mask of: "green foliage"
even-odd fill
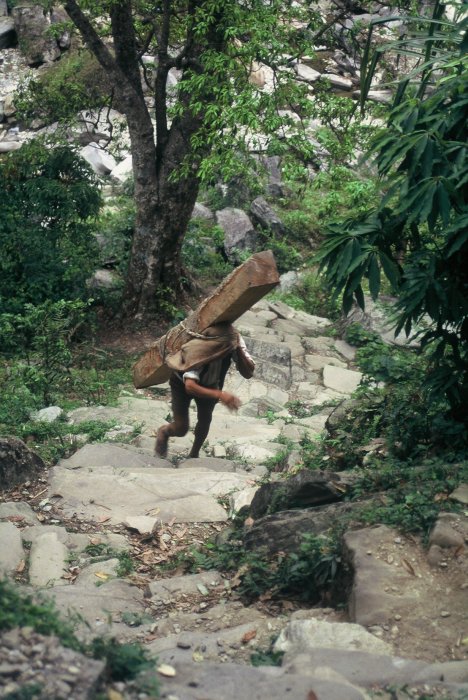
[[[384,491],[384,495],[373,505],[365,506],[359,513],[359,518],[364,522],[370,524],[380,523],[399,528],[405,532],[420,533],[427,537],[441,511],[459,510],[460,506],[449,500],[450,493],[468,477],[468,460],[453,462],[445,457],[428,459],[421,462],[402,461],[391,459],[380,463],[372,462],[364,468],[363,473],[353,488],[355,496],[360,497],[364,493],[380,492]]]
[[[135,222],[135,204],[133,198],[129,195],[123,195],[107,201],[106,206],[102,209],[95,227],[96,233],[100,237],[101,261],[107,264],[112,263],[123,274],[127,268]]]
[[[298,282],[293,289],[287,292],[274,292],[270,298],[282,301],[297,310],[305,311],[307,313],[333,319],[337,319],[340,314],[340,310],[339,303],[326,288],[321,277],[316,270],[312,269],[301,274]]]
[[[274,641],[273,639],[270,648],[264,651],[257,651],[251,654],[250,661],[252,666],[256,667],[267,666],[281,666],[282,660],[285,652],[278,651],[274,651],[273,647]]]
[[[134,678],[141,672],[154,666],[154,660],[150,658],[146,649],[142,645],[131,643],[119,643],[115,639],[95,638],[90,645],[90,650],[94,658],[105,660],[106,664],[106,670],[108,677],[114,681],[120,681]]]
[[[21,83],[15,95],[15,105],[19,119],[27,122],[39,119],[47,123],[58,121],[73,122],[82,111],[103,107],[109,102],[111,90],[107,74],[90,52],[86,50],[68,52],[37,77],[30,76]],[[50,26],[52,31],[62,33],[64,28],[63,23]]]
[[[182,246],[182,261],[184,269],[195,276],[200,282],[209,283],[220,281],[234,268],[225,258],[222,253],[224,245],[224,233],[221,228],[211,222],[200,219],[195,219],[190,222],[187,233]]]
[[[4,696],[4,700],[32,700],[36,697],[41,695],[43,689],[42,685],[35,683],[31,683],[24,686],[17,690],[8,693]]]
[[[0,578],[0,630],[7,630],[17,627],[31,627],[37,632],[46,636],[51,635],[56,635],[64,646],[102,660],[106,661],[106,672],[109,680],[118,681],[135,678],[138,673],[154,665],[154,661],[149,656],[145,648],[137,643],[120,643],[113,639],[101,638],[95,638],[88,644],[81,642],[76,636],[74,630],[74,619],[62,621],[55,607],[53,601],[45,599],[34,600],[31,596],[21,593],[8,581]]]
[[[258,597],[267,591],[271,597],[283,597],[288,596],[307,601],[318,601],[322,591],[330,587],[340,574],[342,565],[339,540],[335,532],[329,536],[319,536],[305,535],[297,552],[282,553],[269,557],[258,551],[248,552],[241,541],[231,541],[225,544],[217,545],[205,544],[200,551],[193,550],[187,558],[193,572],[202,569],[218,569],[226,571],[237,571],[236,577],[241,581],[237,589],[240,594],[250,600]]]
[[[377,200],[378,194],[377,183],[374,176],[369,175],[365,176],[343,163],[334,163],[327,169],[322,169],[314,178],[312,182],[306,181],[305,185],[298,180],[290,180],[288,184],[294,194],[287,200],[283,201],[283,207],[281,217],[293,240],[303,244],[310,244],[320,239],[325,232],[329,221],[333,221],[344,214],[357,216],[368,210],[370,204]]]
[[[94,268],[97,250],[88,219],[97,214],[100,204],[100,196],[95,178],[86,164],[67,146],[48,148],[38,141],[32,141],[0,160],[0,246],[2,253],[0,260],[0,313],[19,313],[25,303],[40,304],[45,301],[76,299],[86,295],[85,281]]]
[[[435,397],[443,391],[451,403],[454,416],[463,421],[467,421],[468,381],[468,212],[465,193],[468,174],[466,148],[468,105],[465,97],[468,84],[465,50],[467,17],[449,22],[441,19],[442,6],[436,3],[433,18],[424,38],[418,37],[408,40],[415,54],[419,45],[426,61],[400,82],[386,128],[374,140],[371,153],[386,191],[381,203],[359,218],[353,217],[329,225],[328,233],[317,258],[336,294],[343,293],[343,309],[349,312],[354,298],[363,309],[364,301],[362,282],[366,278],[373,299],[380,293],[382,272],[399,295],[397,330],[405,329],[407,335],[420,320],[429,316],[431,323],[420,335],[421,342],[431,348],[431,371],[429,385]],[[368,66],[363,65],[363,81],[367,90],[376,60]],[[416,93],[411,84],[418,72],[423,73],[420,88]],[[403,53],[401,42],[392,47]]]
[[[10,582],[5,579],[0,579],[0,630],[6,631],[16,627],[31,627],[40,634],[57,636],[63,645],[78,651],[82,651],[82,645],[75,636],[72,622],[60,620],[54,604],[51,600],[41,599],[35,601],[31,596],[19,593]]]

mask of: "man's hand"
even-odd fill
[[[236,396],[228,392],[222,391],[220,393],[219,401],[231,411],[236,412],[241,405],[240,399]]]

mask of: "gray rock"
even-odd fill
[[[427,666],[414,675],[412,682],[420,682],[427,683],[442,680],[446,683],[468,683],[468,660],[458,660],[460,661],[437,662]]]
[[[132,530],[136,530],[138,532],[143,535],[149,535],[154,533],[158,526],[161,524],[158,518],[145,515],[139,515],[126,518],[124,522],[125,526]]]
[[[29,579],[31,584],[38,587],[44,587],[52,585],[67,585],[67,581],[62,577],[66,569],[68,551],[66,547],[59,539],[56,533],[52,532],[46,532],[36,539],[32,546],[30,554]]]
[[[319,471],[312,471],[304,469],[286,480],[268,483],[261,486],[253,498],[250,508],[250,514],[255,520],[268,513],[297,508],[306,508],[335,502],[341,499],[342,493],[332,484],[333,475]]]
[[[298,77],[299,78],[307,82],[313,83],[321,77],[321,73],[313,69],[305,64],[299,63],[294,65],[294,69]]]
[[[86,282],[87,287],[90,289],[118,289],[121,285],[121,278],[116,271],[108,269],[100,269],[95,271],[92,275]]]
[[[12,10],[12,14],[20,47],[29,65],[34,66],[55,61],[60,55],[60,50],[55,39],[49,36],[48,31],[50,24],[50,19],[44,8],[40,5],[16,5]]]
[[[357,401],[350,399],[345,399],[337,406],[332,410],[325,423],[325,427],[330,436],[333,437],[336,433],[342,423],[355,406],[357,406]]]
[[[272,311],[281,319],[291,319],[295,316],[295,311],[291,307],[280,301],[276,301],[268,303],[268,308]]]
[[[36,515],[35,513],[29,504],[22,502],[5,502],[0,504],[0,520],[11,516],[21,518],[22,524],[36,522]]]
[[[345,393],[350,394],[358,387],[362,379],[362,373],[335,366],[328,364],[323,369],[323,382],[325,387],[341,393]]]
[[[466,484],[462,484],[450,494],[450,499],[466,505],[468,504],[468,484],[464,483]]]
[[[364,693],[350,685],[335,681],[316,680],[309,677],[285,675],[282,670],[270,667],[255,668],[247,666],[224,663],[219,664],[207,662],[203,664],[177,663],[177,674],[171,678],[164,678],[164,689],[162,697],[167,699],[196,700],[203,698],[217,700],[237,700],[242,697],[251,700],[280,700],[312,697],[313,692],[317,698],[329,700],[364,700]],[[151,674],[141,676],[143,681],[151,678]]]
[[[67,469],[76,469],[82,467],[95,467],[108,466],[118,469],[128,469],[138,467],[153,467],[160,468],[171,466],[169,462],[142,451],[135,451],[128,448],[128,446],[120,446],[110,443],[98,443],[94,444],[87,444],[75,452],[70,458],[61,460],[58,466]]]
[[[279,285],[281,292],[286,292],[290,291],[296,287],[300,279],[299,274],[295,271],[288,271],[290,272],[283,273],[280,277],[280,283]]]
[[[128,180],[133,177],[133,160],[131,155],[125,158],[114,167],[110,173],[111,179],[116,181],[119,183],[124,183]]]
[[[378,334],[386,344],[415,348],[419,347],[419,342],[409,337],[409,339],[403,331],[395,335],[396,322],[391,319],[392,309],[396,303],[396,299],[392,297],[382,297],[382,301],[378,303],[373,301],[369,296],[365,295],[365,311],[356,305],[342,322],[347,326],[354,323],[358,323],[368,330],[373,331]]]
[[[39,688],[38,693],[33,693],[38,697],[57,700],[64,700],[68,698],[75,700],[90,700],[97,697],[98,686],[104,675],[105,663],[62,646],[57,637],[40,635],[27,627],[22,629],[17,628],[0,634],[0,663],[2,667],[2,697],[31,697],[30,691],[34,688]],[[8,664],[10,653],[17,659],[26,659],[27,663]],[[8,666],[15,669],[9,677]]]
[[[324,533],[339,520],[341,515],[347,516],[356,509],[356,505],[349,503],[338,503],[325,506],[321,506],[310,509],[284,511],[261,518],[244,534],[244,545],[249,549],[265,548],[270,553],[281,551],[295,552],[299,550],[304,534],[318,535]]]
[[[0,50],[9,48],[15,46],[17,42],[15,27],[14,19],[4,16],[0,16]]]
[[[53,599],[62,616],[73,618],[80,638],[91,639],[97,635],[114,634],[124,635],[130,631],[122,621],[123,613],[143,614],[145,606],[143,592],[133,585],[120,579],[112,579],[99,586],[85,584],[54,587],[44,591],[44,595]]]
[[[248,475],[192,469],[178,470],[163,468],[134,467],[117,469],[107,466],[67,469],[59,466],[52,468],[50,476],[50,494],[62,494],[62,498],[57,505],[67,517],[94,519],[109,517],[110,522],[117,524],[129,517],[144,514],[156,516],[163,522],[203,522],[224,521],[228,518],[226,512],[217,499],[230,493],[233,489],[244,488],[249,479]]]
[[[102,561],[96,562],[84,567],[79,573],[74,584],[75,585],[82,585],[86,584],[91,585],[101,584],[108,579],[113,579],[117,577],[120,564],[120,560],[116,558],[113,558]]]
[[[338,353],[344,357],[349,361],[353,361],[355,357],[356,353],[356,348],[345,341],[341,340],[335,340],[334,344],[334,348]]]
[[[57,24],[62,24],[70,21],[70,17],[66,12],[63,7],[60,6],[52,8],[50,16],[50,20],[52,25]],[[70,48],[71,44],[71,35],[69,29],[64,29],[61,34],[57,38],[57,43],[61,50],[66,50]]]
[[[12,522],[0,522],[0,576],[12,573],[18,566],[24,557],[24,553],[21,541],[21,537],[19,529],[14,526]]]
[[[265,156],[256,154],[254,157],[260,165],[266,172],[268,179],[267,192],[270,196],[277,197],[282,197],[284,194],[282,182],[282,178],[280,169],[281,161],[280,156]]]
[[[424,661],[410,660],[390,656],[376,651],[352,650],[337,648],[322,648],[327,645],[319,643],[313,650],[304,652],[300,651],[297,655],[288,651],[283,658],[283,665],[288,673],[296,673],[318,677],[324,669],[331,669],[340,674],[350,682],[361,687],[367,687],[387,685],[404,685],[412,682],[419,674],[429,667]]]
[[[305,360],[307,367],[314,371],[318,371],[322,370],[327,365],[332,365],[338,367],[347,368],[347,365],[343,361],[333,357],[318,355],[305,355]]]
[[[451,519],[447,519],[442,517],[439,517],[429,536],[429,545],[437,545],[443,549],[464,546],[464,537],[452,527]]]
[[[364,651],[377,654],[389,654],[392,650],[390,645],[370,633],[363,627],[357,624],[332,622],[312,618],[308,620],[291,620],[283,630],[274,645],[274,650],[297,654],[307,650],[311,650],[315,648],[338,649],[352,651]]]
[[[7,0],[0,0],[0,17],[6,17],[8,14],[8,9]]]
[[[411,592],[409,585],[412,580],[411,574],[402,567],[395,567],[374,555],[381,548],[391,548],[399,532],[384,526],[373,527],[347,532],[344,537],[344,549],[345,555],[354,573],[353,585],[349,601],[349,609],[350,619],[366,626],[373,625],[385,624],[394,619],[395,613],[404,614],[415,607],[417,600],[417,594]]]
[[[240,251],[250,250],[255,247],[257,240],[257,235],[251,221],[245,212],[239,209],[233,208],[226,208],[216,212],[216,220],[218,224],[224,232],[224,247],[226,254],[230,260],[237,261],[237,256]]]
[[[17,150],[21,147],[22,143],[15,141],[1,141],[0,144],[0,153],[8,153]]]
[[[191,217],[193,220],[199,219],[207,221],[214,221],[214,215],[212,211],[208,207],[201,203],[197,202],[196,201]]]
[[[36,478],[41,471],[45,469],[45,465],[42,459],[36,453],[31,450],[19,439],[12,437],[0,437],[0,489],[8,489],[30,479]]]
[[[103,150],[95,143],[91,143],[87,146],[86,146],[80,150],[80,156],[87,161],[95,173],[101,176],[109,175],[115,168],[117,164],[114,157]]]
[[[189,595],[192,596],[203,597],[207,593],[203,593],[204,587],[208,591],[223,585],[223,579],[220,573],[215,571],[208,571],[196,574],[174,577],[151,582],[149,585],[149,590],[152,598],[158,602],[174,602],[177,598]]]
[[[240,465],[233,461],[228,459],[204,457],[200,458],[191,458],[181,461],[178,466],[179,469],[206,469],[218,472],[234,472],[238,471]]]
[[[257,223],[264,229],[268,230],[277,235],[282,236],[286,235],[286,229],[282,221],[273,209],[263,197],[258,197],[250,204],[250,212]]]
[[[36,421],[40,422],[51,423],[61,418],[64,414],[63,409],[57,406],[49,406],[31,414],[31,418]]]
[[[324,73],[321,77],[329,81],[333,87],[337,88],[341,90],[352,90],[353,86],[353,81],[349,79],[342,76],[331,73]]]

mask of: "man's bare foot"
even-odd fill
[[[159,457],[163,458],[167,457],[168,445],[168,439],[163,428],[159,428],[155,445],[155,455]]]

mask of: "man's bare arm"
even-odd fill
[[[196,380],[189,378],[185,379],[185,388],[188,394],[195,397],[218,400],[230,410],[235,411],[240,407],[241,403],[238,397],[228,392],[201,386]]]

